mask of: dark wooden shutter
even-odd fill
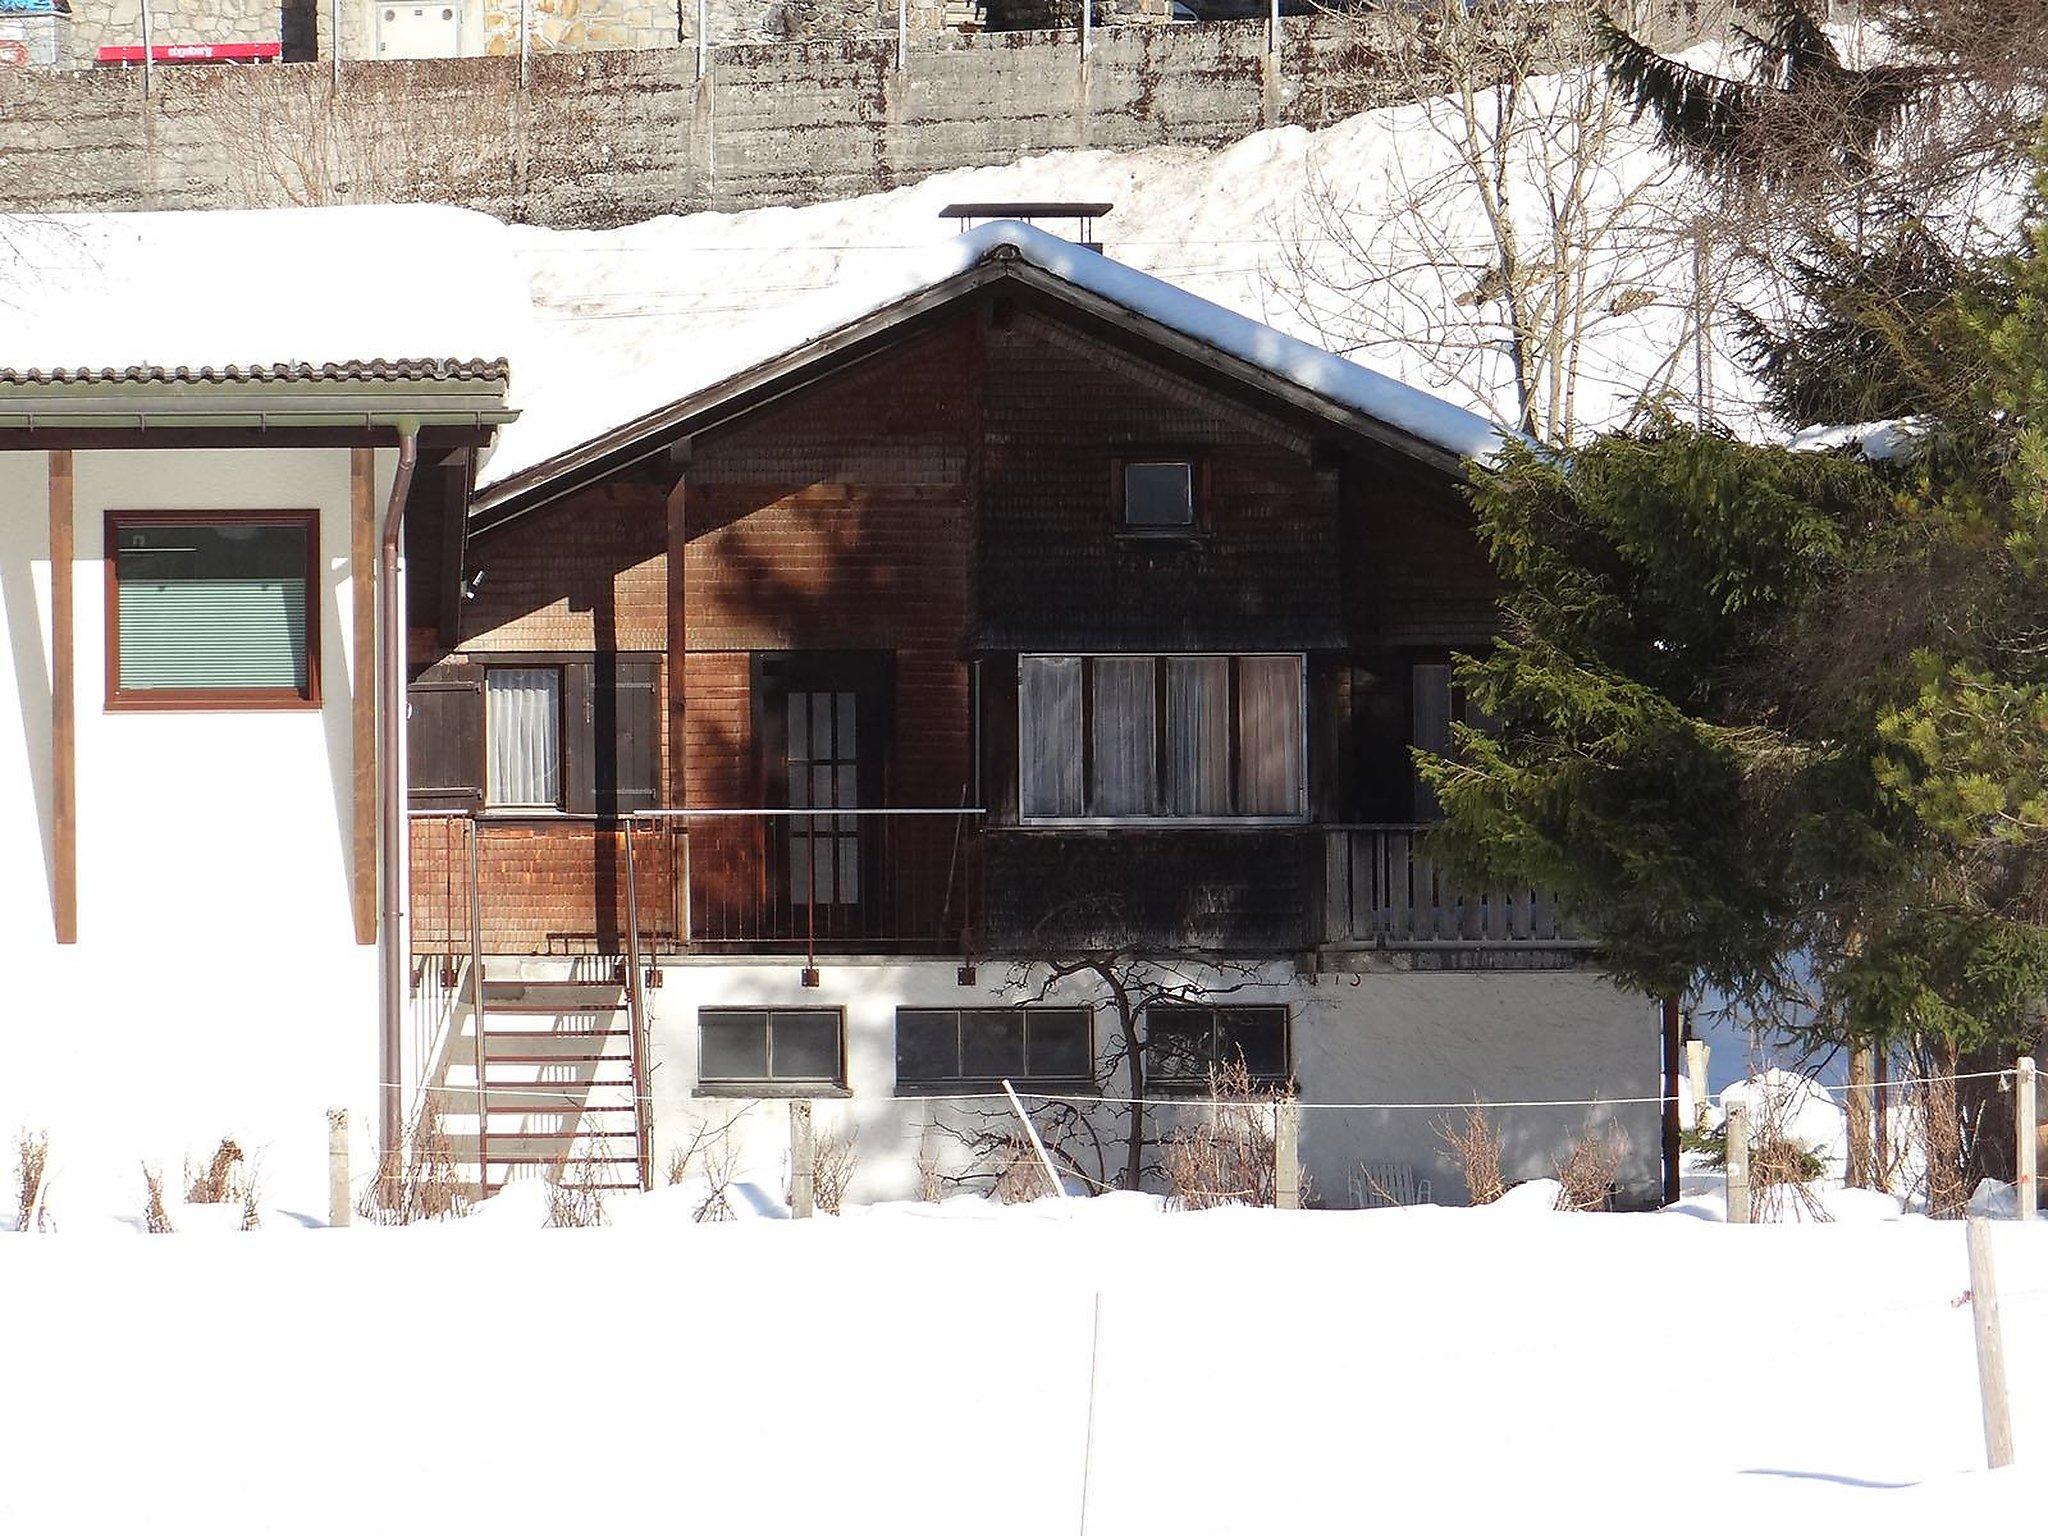
[[[650,657],[620,657],[613,660],[588,659],[567,663],[563,669],[563,760],[564,808],[571,813],[609,815],[658,806],[658,661]]]
[[[410,806],[419,809],[473,810],[481,805],[484,764],[482,669],[466,662],[444,662],[421,674],[408,689],[408,781]]]

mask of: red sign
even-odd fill
[[[149,51],[150,61],[168,63],[221,61],[273,61],[281,58],[281,42],[259,42],[254,43],[186,44],[153,45]],[[136,64],[144,61],[144,49],[140,46],[101,46],[97,52],[97,62],[110,64]]]

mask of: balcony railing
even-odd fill
[[[1326,829],[1325,858],[1324,943],[1334,946],[1416,948],[1486,944],[1579,947],[1585,944],[1561,917],[1551,893],[1529,888],[1474,888],[1460,883],[1426,855],[1423,825],[1337,825]]]
[[[423,953],[549,954],[626,953],[629,927],[647,952],[816,954],[958,952],[969,946],[979,918],[978,810],[874,809],[817,812],[774,809],[645,811],[610,820],[552,815],[416,813],[412,828],[412,944]]]

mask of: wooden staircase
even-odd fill
[[[603,1190],[643,1188],[648,1133],[633,1004],[622,965],[610,980],[496,975],[486,960],[481,986],[482,1016],[478,1019],[474,983],[464,985],[439,1081],[428,1088],[455,1157],[468,1182],[489,1196],[517,1177],[584,1178]]]

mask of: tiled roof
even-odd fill
[[[508,359],[403,358],[394,360],[378,359],[321,363],[286,363],[170,368],[154,365],[90,369],[26,369],[0,368],[0,384],[80,384],[228,382],[373,382],[472,380],[506,381],[509,377]]]

